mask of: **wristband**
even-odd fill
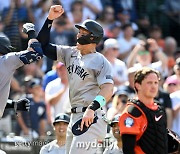
[[[88,108],[93,110],[94,111],[95,111],[100,108],[104,106],[106,103],[106,101],[104,97],[100,95],[96,96],[96,97],[92,103],[88,106]]]
[[[100,104],[100,107],[103,107],[106,103],[106,101],[104,97],[100,95],[97,95],[95,99],[93,100],[96,101]]]
[[[94,111],[95,111],[100,108],[100,106],[99,102],[98,102],[94,100],[88,107],[90,109]]]

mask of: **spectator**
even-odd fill
[[[56,64],[57,66],[57,62],[54,62],[53,67],[52,65],[52,70],[48,71],[43,77],[42,85],[43,87],[44,92],[47,85],[50,81],[52,81],[57,78],[58,78],[57,70],[55,69],[57,69]]]
[[[133,48],[138,42],[139,40],[137,38],[133,37],[134,33],[134,31],[131,24],[129,23],[130,24],[126,24],[122,26],[122,29],[124,33],[124,36],[123,37],[118,39],[119,47],[120,49],[119,51],[120,55],[119,53],[119,58],[124,61],[126,61]]]
[[[135,0],[117,0],[119,1],[115,0],[112,0],[112,4],[114,9],[115,9],[115,13],[118,14],[119,10],[126,11],[130,12],[129,13],[129,17],[131,21],[136,21],[137,16],[136,15],[136,11]]]
[[[149,35],[150,22],[149,19],[148,15],[144,14],[143,14],[139,16],[137,20],[138,30],[136,32],[136,37],[141,38],[139,37],[146,39]]]
[[[170,97],[172,101],[173,115],[174,115],[173,119],[172,130],[175,131],[179,136],[180,134],[180,90],[179,90],[177,91],[176,91],[170,94]]]
[[[157,70],[161,73],[162,77],[164,78],[168,75],[167,68],[167,56],[160,50],[158,44],[157,46],[157,42],[153,39],[149,39],[148,38],[147,43],[141,42],[135,46],[133,50],[130,54],[128,58],[127,63],[128,68],[133,67],[141,68],[142,67],[147,66],[153,68]],[[154,54],[157,60],[157,62],[152,63],[152,54]]]
[[[168,77],[165,81],[163,85],[164,89],[170,94],[178,90],[180,90],[180,82],[178,82],[178,79],[173,76],[169,76],[171,77]]]
[[[85,0],[81,1],[83,2],[83,7],[84,5],[83,10],[83,21],[87,19],[92,19],[94,20],[98,17],[96,16],[101,13],[103,9],[102,6],[101,1],[99,0]]]
[[[110,146],[106,147],[105,152],[104,150],[103,154],[123,154],[122,147],[122,140],[120,134],[119,126],[118,125],[119,119],[121,114],[116,114],[118,115],[115,115],[111,122],[110,126],[112,127],[112,131],[113,135],[114,136],[116,141],[111,144]]]
[[[133,67],[132,67],[128,69],[128,82],[124,85],[123,85],[118,88],[119,90],[123,90],[127,92],[128,93],[128,97],[129,99],[134,98],[135,98],[136,95],[134,87],[134,75],[137,70],[137,68]]]
[[[173,74],[173,67],[175,64],[175,53],[177,50],[177,41],[172,37],[170,36],[165,38],[164,52],[168,57],[168,74],[171,75]]]
[[[27,35],[26,35],[22,32],[22,28],[23,24],[24,24],[29,21],[21,21],[19,22],[19,26],[20,40],[20,46],[21,50],[25,50],[28,46],[28,39]]]
[[[34,13],[35,20],[34,24],[35,22],[35,28],[38,32],[40,30],[43,25],[43,21],[45,20],[48,14],[48,11],[51,5],[52,5],[52,1],[46,0],[40,0],[39,4],[39,8],[35,9],[36,10],[32,13]]]
[[[178,59],[180,56],[180,48],[178,48],[176,52],[174,54],[175,59]]]
[[[166,0],[165,3],[165,9],[167,10],[165,10],[168,14],[170,16],[174,17],[176,19],[180,19],[180,1],[178,0]]]
[[[67,12],[67,16],[69,20],[72,24],[73,25],[74,24],[78,24],[82,23],[83,17],[83,4],[81,0],[77,0],[73,1],[71,5],[71,9],[70,12]]]
[[[174,75],[178,80],[179,84],[180,82],[180,58],[177,58],[176,61],[176,65],[175,63],[174,69],[175,75]]]
[[[128,93],[124,90],[117,90],[114,95],[112,102],[112,107],[109,108],[107,112],[107,118],[110,120],[112,120],[115,115],[117,114],[121,114],[126,106],[126,105],[128,98]]]
[[[4,24],[2,20],[2,17],[0,15],[0,36],[6,36],[4,32]]]
[[[2,16],[4,23],[4,32],[9,38],[11,42],[12,46],[14,46],[18,52],[18,50],[21,50],[20,42],[19,31],[18,25],[20,21],[27,20],[31,22],[33,22],[33,19],[31,7],[26,7],[26,6],[22,4],[20,0],[11,0],[10,6],[8,8],[4,8],[3,13],[2,11]]]
[[[149,31],[149,35],[148,36],[153,39],[155,39],[159,47],[163,50],[164,50],[165,43],[163,38],[162,40],[162,31],[160,27],[156,25],[154,25],[150,27]]]
[[[61,19],[57,19],[54,24],[54,28],[51,32],[51,36],[50,38],[51,42],[56,44],[63,45],[70,45],[72,46],[76,44],[75,39],[76,39],[74,31],[68,29],[68,24],[66,20],[67,19],[62,18]]]
[[[117,39],[122,33],[121,30],[121,26],[120,22],[116,22],[112,24],[111,24],[105,32],[104,36],[105,34],[105,39],[106,37],[109,38],[113,38]]]
[[[67,13],[70,18],[70,21],[76,21],[72,19],[76,19],[78,18],[80,22],[80,19],[82,19],[80,23],[85,20],[88,19],[96,19],[98,14],[100,14],[102,11],[103,10],[102,5],[100,0],[77,0],[71,3],[71,10],[70,8],[71,13],[68,11]],[[76,15],[75,14],[80,16],[78,17],[73,16]],[[67,3],[66,1],[65,3]],[[76,24],[75,22],[74,24]]]
[[[117,40],[116,40],[112,38],[108,39],[104,42],[104,49],[103,53],[104,55],[108,60],[111,63],[113,75],[114,85],[117,87],[123,84],[127,81],[127,68],[124,62],[118,59],[117,58],[119,54],[119,46]]]
[[[63,63],[60,62],[56,65],[57,69],[57,73],[59,77],[56,79],[48,83],[48,84],[45,90],[45,97],[46,103],[50,104],[50,105],[53,109],[54,110],[54,114],[52,115],[53,119],[58,113],[70,113],[71,107],[70,108],[69,91],[69,87],[68,82],[67,71]]]
[[[131,17],[130,16],[130,12],[127,10],[123,10],[122,9],[118,10],[118,11],[116,15],[117,15],[117,21],[119,21],[123,27],[125,24],[131,23],[132,25],[132,29],[135,31],[139,30],[138,29],[138,28],[137,24],[131,21],[130,19]]]
[[[26,135],[24,136],[33,135],[28,137],[32,137],[36,138],[36,137],[45,135],[45,125],[46,113],[46,109],[43,98],[43,91],[42,89],[40,80],[36,78],[34,78],[28,82],[28,90],[31,95],[27,95],[27,97],[30,101],[30,111],[28,112],[20,112],[18,113],[19,117],[17,119],[18,123],[16,131],[17,135]]]
[[[53,123],[54,128],[56,137],[57,138],[46,145],[43,146],[40,151],[40,154],[47,154],[51,153],[58,154],[65,154],[66,152],[65,153],[66,135],[67,127],[70,121],[70,119],[69,115],[62,113],[61,113],[57,115],[56,116]]]
[[[169,24],[168,28],[170,35],[174,37],[178,42],[179,46],[180,44],[179,39],[180,41],[180,34],[179,36],[180,30],[179,26],[180,24],[180,1],[178,0],[165,0],[164,5],[165,6],[164,9],[165,16],[166,14],[169,20]]]
[[[103,10],[99,17],[98,21],[103,27],[105,31],[106,32],[109,26],[115,22],[115,16],[113,7],[109,5],[110,6],[106,6]]]
[[[171,80],[177,80],[178,84],[180,84],[180,58],[177,58],[176,60],[176,64],[174,66],[174,72],[175,74],[169,77]]]

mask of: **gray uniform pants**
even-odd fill
[[[98,146],[97,142],[100,140],[104,140],[107,130],[107,126],[106,122],[102,119],[102,114],[100,109],[96,110],[98,118],[97,123],[92,124],[88,130],[83,134],[78,136],[73,135],[72,130],[72,128],[73,124],[81,118],[82,118],[83,114],[84,114],[83,112],[79,113],[75,113],[71,114],[71,118],[70,122],[68,126],[67,132],[66,149],[66,154],[95,154],[98,150]]]

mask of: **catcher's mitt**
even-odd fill
[[[180,154],[180,138],[176,133],[169,129],[167,129],[168,131],[168,153],[171,154]]]

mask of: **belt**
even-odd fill
[[[71,112],[74,113],[85,112],[87,108],[88,107],[73,107],[72,109],[71,107]]]

